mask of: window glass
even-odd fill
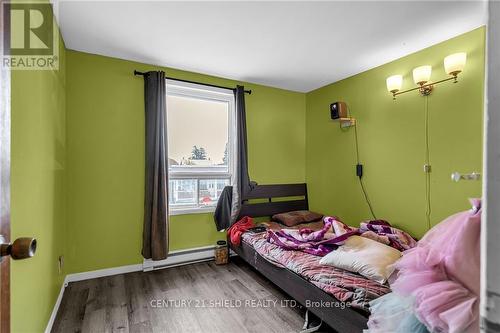
[[[191,206],[196,204],[197,200],[197,179],[174,179],[169,181],[169,203],[174,209],[176,205],[177,206]]]
[[[223,101],[206,100],[198,98],[179,96],[169,96],[167,100],[168,120],[168,146],[169,166],[171,171],[200,172],[228,172],[228,103]]]
[[[199,184],[199,204],[201,205],[208,206],[215,205],[222,191],[225,186],[229,185],[229,179],[200,179]]]
[[[167,125],[168,141],[169,189],[169,208],[171,214],[179,214],[213,210],[224,187],[231,184],[232,168],[234,162],[231,135],[234,131],[234,96],[230,90],[215,90],[202,85],[167,84]]]

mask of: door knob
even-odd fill
[[[5,242],[4,238],[0,236],[0,257],[9,256],[15,260],[24,259],[28,258],[33,257],[36,251],[37,242],[35,238],[23,237],[16,239],[13,243],[9,243]]]

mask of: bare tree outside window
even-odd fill
[[[223,159],[223,163],[221,164],[225,165],[228,165],[228,144],[226,141],[225,147]]]

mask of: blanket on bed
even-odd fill
[[[300,275],[321,289],[337,298],[339,301],[348,303],[353,307],[367,311],[369,306],[369,302],[389,292],[389,287],[365,278],[360,275],[341,269],[330,266],[321,265],[319,261],[321,257],[300,251],[286,250],[272,243],[268,242],[265,233],[256,234],[249,232],[245,232],[242,237],[243,241],[249,244],[263,257],[274,264],[280,267],[284,267]],[[279,226],[275,223],[267,223],[270,230],[278,230]],[[313,230],[318,230],[314,227],[321,227],[321,222],[317,223],[312,223],[307,226]]]
[[[325,219],[324,225],[321,229],[316,231],[310,228],[290,229],[283,229],[276,231],[268,230],[267,235],[267,241],[276,245],[286,250],[297,250],[317,256],[324,256],[342,244],[349,237],[353,235],[358,234],[357,230],[350,230],[342,234],[332,233],[336,236],[330,237],[325,237],[330,230],[331,232],[333,223],[342,223],[335,220],[331,221]]]
[[[354,228],[348,226],[335,217],[325,217],[323,228],[316,230],[307,227],[303,227],[298,229],[281,229],[276,231],[271,229],[267,231],[267,241],[280,247],[285,250],[296,250],[318,256],[324,256],[335,249],[351,236],[358,235],[372,239],[393,247],[400,251],[410,249],[416,245],[416,241],[408,234],[403,231],[393,227],[386,220],[374,220],[361,223],[360,228]]]

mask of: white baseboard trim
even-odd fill
[[[50,333],[52,329],[57,313],[61,303],[65,288],[67,285],[66,280],[64,280],[61,286],[60,292],[57,299],[47,325],[45,331],[45,333]]]
[[[171,267],[173,267],[211,260],[214,258],[214,246],[207,246],[205,247],[201,247],[182,250],[171,251],[167,259],[159,261],[154,261],[149,259],[145,259],[142,264],[129,265],[91,271],[70,274],[66,275],[45,331],[45,333],[50,333],[52,329],[57,313],[59,309],[66,286],[71,282],[81,281],[90,279],[140,271],[149,271]]]
[[[79,281],[109,276],[127,273],[141,271],[143,270],[142,264],[137,264],[133,265],[122,266],[104,269],[85,272],[78,273],[68,274],[65,281],[66,283]]]

